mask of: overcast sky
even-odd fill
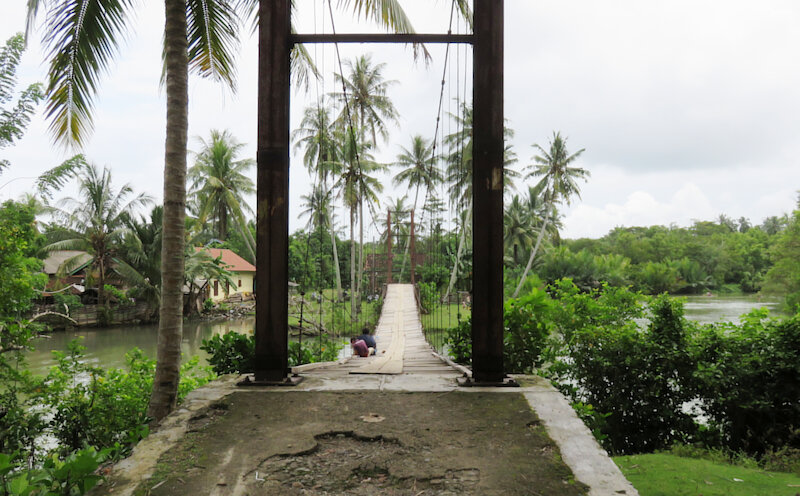
[[[702,0],[682,1],[506,0],[505,114],[515,134],[513,142],[521,171],[531,160],[533,142],[546,147],[554,130],[568,137],[569,150],[587,149],[577,164],[592,172],[589,181],[581,186],[582,197],[563,209],[563,237],[600,237],[616,226],[664,224],[688,225],[694,220],[711,220],[722,214],[759,223],[766,217],[789,212],[795,207],[800,181],[800,3],[794,0]],[[95,109],[95,132],[84,152],[93,163],[112,168],[116,185],[129,182],[137,189],[161,198],[164,144],[165,96],[159,85],[163,2],[141,0],[142,10],[109,75],[103,78]],[[371,52],[375,61],[386,62],[385,77],[398,81],[389,92],[403,118],[377,158],[389,162],[415,133],[431,137],[434,132],[444,51],[443,47],[429,47],[434,59],[429,67],[413,62],[411,51],[400,46],[343,46],[342,57]],[[246,38],[238,62],[238,91],[234,94],[214,84],[194,78],[190,81],[190,136],[208,136],[210,129],[229,129],[246,147],[247,155],[255,157],[256,109],[256,42]],[[0,175],[0,199],[14,198],[30,189],[35,175],[60,163],[72,153],[53,146],[40,112],[21,142],[0,152],[13,166]],[[447,32],[449,1],[403,0],[418,32]],[[37,32],[18,72],[20,87],[46,79]],[[322,3],[318,0],[297,0],[299,32],[330,32],[330,24],[322,25]],[[299,154],[291,159],[292,230],[305,225],[297,216],[300,196],[311,188]],[[24,29],[25,0],[4,0],[4,13],[0,21],[1,41]],[[456,70],[471,70],[468,53],[453,49],[451,56],[459,55],[447,77],[445,109],[455,107]],[[308,93],[293,92],[293,126],[318,89],[313,84]],[[315,49],[319,65],[329,73],[335,69],[333,46]],[[336,15],[337,31],[372,30]],[[328,75],[318,91],[333,92],[332,76]]]

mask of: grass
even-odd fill
[[[642,496],[793,496],[800,494],[800,477],[791,474],[767,471],[698,459],[681,457],[669,454],[646,454],[614,457],[614,460],[628,479],[636,488]]]
[[[447,328],[454,327],[458,324],[458,319],[465,320],[470,316],[470,309],[466,309],[458,304],[455,303],[447,305],[437,305],[435,309],[430,313],[421,315],[421,321],[424,328]]]
[[[321,310],[323,324],[327,330],[329,335],[352,335],[359,334],[364,327],[372,328],[376,325],[379,314],[377,303],[363,300],[361,305],[362,311],[356,320],[352,321],[350,315],[350,299],[340,302],[333,302],[335,295],[335,289],[326,289],[322,291],[323,301]],[[303,306],[303,319],[316,322],[320,319],[320,304],[308,292],[305,297],[305,302]],[[293,294],[290,302],[288,322],[290,326],[297,326],[299,322],[300,307],[298,294]]]
[[[470,314],[470,309],[465,309],[458,304],[438,305],[430,314],[420,314],[421,322],[427,339],[437,350],[441,351],[443,347],[445,331],[450,328],[456,327],[459,320],[466,320]]]

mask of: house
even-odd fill
[[[73,250],[58,250],[47,253],[47,257],[43,261],[43,271],[49,278],[48,288],[60,289],[62,287],[72,284],[84,284],[86,276],[86,271],[94,258],[85,251]],[[58,277],[60,268],[63,272],[63,277]]]
[[[98,279],[97,271],[92,266],[94,259],[88,252],[77,250],[56,250],[47,253],[47,257],[43,260],[43,272],[48,275],[49,279],[41,298],[46,302],[51,301],[54,294],[67,292],[67,293],[80,296],[84,304],[97,304],[99,290],[96,286]],[[123,290],[125,285],[113,269],[115,265],[112,261],[112,265],[107,272],[104,283]]]
[[[208,248],[196,247],[196,251],[206,251],[214,258],[220,258],[223,266],[232,273],[232,278],[236,286],[227,286],[226,282],[221,282],[217,280],[210,280],[207,288],[209,297],[216,303],[236,294],[240,294],[244,297],[250,296],[254,291],[254,285],[256,269],[255,266],[245,260],[230,249]]]
[[[65,293],[83,297],[86,287],[87,272],[93,260],[92,256],[84,251],[72,250],[60,250],[49,252],[43,262],[43,271],[49,278],[45,288],[40,297],[40,302],[53,303],[53,295],[57,293]]]

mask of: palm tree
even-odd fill
[[[427,191],[434,190],[444,179],[441,171],[435,167],[435,158],[433,154],[433,144],[420,135],[412,136],[411,150],[401,147],[401,153],[397,155],[395,165],[403,169],[395,175],[392,181],[395,186],[406,184],[408,188],[415,188],[415,194],[412,209],[416,211],[420,187],[425,187]]]
[[[334,247],[333,255],[335,270],[337,297],[341,297],[342,292],[340,271],[338,265],[338,252],[336,248],[336,241],[335,228],[331,223],[332,216],[331,212],[332,208],[331,203],[331,191],[326,190],[324,185],[315,185],[310,194],[301,196],[305,210],[301,211],[299,217],[309,217],[307,227],[309,234],[313,230],[319,233],[320,246],[322,243],[322,233],[328,230],[331,232],[332,243]]]
[[[200,305],[199,297],[201,294],[202,286],[198,287],[197,281],[206,281],[207,285],[211,280],[216,280],[222,283],[224,288],[235,287],[236,285],[231,272],[225,268],[220,256],[215,258],[208,251],[197,248],[189,248],[185,254],[185,265],[184,284],[188,289],[189,297],[187,314],[191,315],[194,311],[199,311]]]
[[[235,160],[245,144],[238,143],[229,131],[211,130],[209,142],[198,138],[203,148],[196,155],[195,165],[187,171],[191,186],[190,194],[195,195],[200,199],[198,217],[202,224],[210,217],[215,219],[218,238],[223,241],[227,240],[229,219],[233,221],[248,247],[251,256],[255,259],[255,243],[246,225],[244,212],[253,213],[242,195],[255,193],[255,187],[251,179],[244,174],[256,165],[254,159]]]
[[[342,137],[340,132],[341,149],[337,156],[339,161],[329,165],[337,174],[339,178],[334,186],[339,192],[350,212],[350,233],[351,245],[350,266],[351,288],[351,316],[355,319],[357,309],[356,305],[359,299],[360,281],[363,274],[363,244],[364,222],[363,211],[365,200],[369,206],[378,202],[378,193],[382,192],[383,186],[378,180],[370,175],[374,173],[385,169],[385,166],[374,161],[369,151],[370,147],[369,143],[357,143],[355,133],[347,133]],[[354,228],[357,216],[359,218],[360,232],[359,258],[356,262]],[[358,265],[358,275],[356,275],[356,265]]]
[[[295,149],[303,147],[305,151],[303,158],[305,165],[310,172],[316,175],[320,184],[325,195],[330,196],[330,191],[328,185],[328,177],[331,173],[330,166],[336,162],[337,146],[337,140],[332,115],[332,111],[325,101],[319,101],[316,106],[310,106],[305,109],[304,116],[299,128],[293,131],[291,137],[295,144]],[[330,208],[325,211],[330,216],[325,223],[331,230],[331,240],[336,279],[337,299],[342,299],[342,287],[335,230],[331,215]]]
[[[178,389],[182,323],[186,187],[186,159],[188,124],[188,78],[190,70],[202,76],[222,81],[234,87],[233,53],[238,43],[237,34],[238,18],[231,2],[226,0],[164,0],[165,12],[164,45],[164,77],[167,101],[164,180],[164,204],[162,258],[162,283],[156,377],[147,416],[158,421],[174,408]],[[44,42],[50,61],[46,114],[55,140],[68,146],[81,147],[92,130],[92,110],[101,75],[106,71],[133,17],[134,3],[129,0],[28,0],[28,30],[29,34],[41,5],[47,9]]]
[[[543,188],[545,200],[549,204],[548,211],[552,211],[555,204],[565,201],[569,205],[573,195],[580,197],[580,190],[575,180],[580,179],[587,180],[590,175],[589,171],[582,168],[569,166],[586,150],[582,149],[575,153],[570,155],[566,147],[566,139],[561,136],[559,132],[554,132],[553,139],[550,143],[549,150],[545,150],[537,144],[532,145],[541,153],[533,157],[534,163],[530,166],[534,170],[527,176],[543,176],[536,186]],[[539,234],[519,283],[512,296],[516,298],[523,285],[542,240],[552,215],[546,215]]]
[[[414,187],[415,191],[412,211],[416,211],[420,187],[424,186],[428,192],[433,191],[444,179],[441,171],[435,167],[435,158],[433,152],[433,144],[420,135],[412,136],[411,150],[401,147],[401,153],[397,155],[396,167],[404,167],[392,180],[395,186],[405,184],[410,188]],[[401,271],[401,279],[405,268],[405,264],[408,254],[410,242],[407,241]]]
[[[382,63],[373,65],[370,54],[359,56],[355,61],[347,60],[343,63],[350,70],[346,79],[342,74],[335,73],[336,80],[343,85],[347,93],[332,93],[342,104],[342,111],[338,119],[343,128],[352,127],[359,129],[361,141],[365,141],[367,132],[371,134],[371,142],[373,147],[377,146],[377,136],[380,135],[384,140],[388,138],[387,121],[397,123],[399,115],[391,100],[387,95],[387,89],[397,81],[388,81],[384,79],[382,72],[386,64]],[[352,117],[356,122],[348,122],[348,117]]]
[[[182,328],[182,290],[185,246],[186,158],[188,127],[188,78],[190,70],[204,77],[210,77],[233,87],[235,73],[232,54],[238,42],[238,18],[233,3],[255,16],[260,0],[164,0],[165,12],[164,47],[164,78],[167,100],[164,181],[164,207],[162,259],[162,284],[156,378],[147,416],[159,421],[174,408],[177,396]],[[98,89],[100,76],[107,70],[132,18],[133,4],[132,0],[28,0],[27,32],[30,33],[41,5],[47,9],[44,44],[51,59],[47,92],[48,103],[46,112],[55,140],[69,146],[82,146],[92,128],[93,101]],[[358,15],[373,16],[382,25],[399,32],[414,32],[397,0],[343,0],[346,7],[351,7]],[[301,73],[302,47],[296,47],[292,64],[295,74]],[[462,13],[467,18],[470,12],[464,0],[457,0]]]
[[[152,316],[158,316],[158,303],[160,299],[161,279],[161,262],[160,255],[162,243],[161,231],[163,220],[163,207],[158,205],[152,208],[149,221],[145,218],[138,220],[133,217],[126,220],[127,231],[125,235],[122,250],[122,255],[118,260],[117,271],[131,288],[129,295],[147,303],[153,309]]]
[[[518,254],[521,249],[525,249],[533,243],[534,236],[532,232],[525,206],[523,202],[518,195],[514,195],[511,202],[505,210],[504,215],[504,243],[506,251],[510,254],[511,263],[515,265],[518,264]]]
[[[44,251],[73,250],[85,251],[92,256],[92,267],[97,276],[99,304],[107,305],[104,288],[106,280],[112,269],[112,263],[122,245],[124,235],[127,230],[126,222],[133,214],[137,208],[152,202],[151,198],[145,194],[134,195],[131,185],[125,184],[117,192],[112,187],[110,170],[105,167],[101,173],[95,165],[88,165],[78,176],[78,198],[66,197],[58,202],[59,207],[53,209],[53,215],[67,230],[68,234],[67,238],[47,245]],[[77,261],[76,256],[65,261],[60,270],[69,272]]]
[[[450,152],[446,158],[447,164],[447,176],[446,180],[450,185],[451,202],[458,211],[466,211],[467,215],[462,224],[461,234],[455,261],[451,273],[450,281],[442,301],[447,300],[455,284],[457,276],[457,270],[464,252],[468,232],[471,228],[472,222],[472,184],[473,162],[472,158],[473,116],[473,108],[463,102],[459,114],[449,114],[455,122],[457,131],[444,137],[445,143],[449,146]],[[514,131],[504,125],[504,194],[514,188],[513,180],[520,175],[510,167],[518,160],[509,139],[513,137]]]
[[[315,105],[306,107],[299,127],[291,132],[291,139],[294,143],[295,150],[304,149],[303,162],[310,173],[317,176],[323,183],[327,181],[330,170],[325,166],[335,157],[337,144],[334,122],[332,115],[333,110],[326,100],[322,99]]]

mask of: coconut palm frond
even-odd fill
[[[44,4],[48,7],[43,44],[50,60],[49,77],[46,90],[47,98],[46,116],[50,121],[50,131],[55,141],[68,146],[81,147],[93,129],[92,111],[101,76],[108,70],[109,63],[118,50],[118,42],[124,37],[132,8],[132,0],[73,0],[62,2],[48,2]],[[29,30],[41,1],[29,0]]]
[[[187,25],[189,49],[189,69],[202,77],[223,82],[235,91],[235,79],[236,73],[234,61],[234,55],[239,47],[239,29],[241,22],[233,5],[229,1],[221,0],[187,0]]]

